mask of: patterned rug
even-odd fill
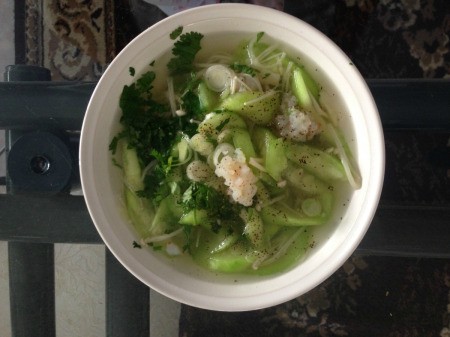
[[[267,309],[242,313],[222,313],[181,306],[180,337],[227,336],[287,336],[416,337],[450,337],[450,261],[445,259],[367,256],[354,254],[334,275],[310,292],[289,302]],[[312,24],[334,40],[350,57],[366,78],[450,78],[450,0],[284,0],[284,10]],[[157,8],[141,4],[137,11],[135,0],[16,0],[16,8],[24,8],[24,15],[16,28],[17,62],[44,66],[50,69],[54,80],[97,80],[106,66],[129,41],[149,25],[164,17],[165,13]],[[420,150],[425,136],[428,145],[437,139],[428,135],[409,133],[411,147],[387,140],[387,151],[409,165],[397,167],[394,173],[398,183],[395,188],[386,189],[386,198],[395,197],[403,202],[415,204],[425,203],[450,207],[450,181],[447,170],[432,172],[424,163]],[[448,134],[439,136],[444,143],[448,138]],[[179,1],[186,5],[191,1]],[[277,6],[283,5],[279,0]]]
[[[22,63],[43,66],[50,69],[53,81],[67,80],[72,81],[89,81],[99,79],[105,67],[116,56],[114,25],[114,15],[113,0],[97,0],[77,1],[55,0],[17,0],[15,5],[23,10],[15,13],[25,13],[23,20],[16,20],[16,63]]]
[[[441,78],[450,76],[450,55],[449,51],[450,19],[450,1],[444,0],[284,0],[256,0],[248,1],[228,0],[220,2],[254,2],[281,9],[310,23],[327,35],[345,51],[366,78]],[[16,0],[17,13],[25,13],[25,17],[20,17],[16,26],[16,63],[23,63],[46,66],[51,69],[54,80],[94,80],[99,78],[103,69],[126,44],[149,25],[163,18],[167,15],[157,8],[142,1],[132,0]],[[145,0],[154,3],[179,3],[179,10],[205,1],[187,0],[173,0],[169,1]]]
[[[450,263],[446,261],[430,259],[363,257],[354,256],[343,265],[333,276],[305,295],[281,305],[262,310],[240,313],[223,313],[182,306],[180,337],[203,336],[229,337],[246,336],[264,337],[268,336],[297,337],[303,336],[402,337],[450,337],[449,325],[450,321],[449,305],[450,287]]]

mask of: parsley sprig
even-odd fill
[[[183,212],[187,213],[193,210],[198,210],[202,209],[207,211],[208,218],[216,221],[210,223],[211,229],[217,232],[220,228],[220,221],[216,220],[229,221],[242,221],[237,215],[240,212],[236,209],[240,207],[238,204],[232,203],[218,191],[211,187],[205,184],[197,182],[192,182],[190,186],[186,190],[183,195],[182,202]]]
[[[110,150],[115,153],[118,142],[121,138],[126,138],[129,147],[135,148],[143,169],[152,162],[156,163],[149,174],[144,178],[144,189],[137,192],[139,196],[149,198],[157,203],[170,193],[171,187],[167,182],[172,170],[172,159],[171,148],[181,139],[182,133],[191,136],[197,131],[197,125],[190,120],[201,120],[203,117],[199,99],[195,89],[198,85],[198,79],[191,75],[194,58],[201,47],[200,43],[203,35],[196,32],[189,32],[182,35],[183,27],[179,26],[170,36],[175,42],[172,50],[173,58],[169,61],[168,66],[171,76],[174,76],[174,82],[185,83],[183,87],[177,88],[180,98],[181,107],[186,113],[181,116],[173,116],[168,103],[162,103],[155,98],[152,92],[156,75],[154,71],[150,70],[144,73],[131,84],[124,87],[119,100],[119,105],[122,111],[122,115],[120,121],[123,126],[123,130],[113,138],[110,144]],[[129,67],[130,76],[136,76],[135,68]]]
[[[203,37],[202,33],[194,32],[189,32],[179,36],[179,39],[174,43],[174,47],[172,50],[172,54],[175,56],[168,62],[168,68],[171,74],[172,75],[190,73],[193,69],[193,62],[197,53],[201,48],[201,41]]]

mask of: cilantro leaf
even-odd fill
[[[193,62],[197,53],[201,49],[201,45],[200,43],[203,36],[201,33],[195,32],[190,32],[180,35],[179,40],[176,41],[172,50],[173,58],[169,61],[167,65],[171,75],[187,73],[191,71],[193,67]]]
[[[244,64],[235,63],[229,66],[233,70],[238,73],[244,73],[248,74],[252,76],[255,76],[258,71],[258,70]]]
[[[156,76],[154,72],[152,71],[151,71],[144,73],[136,82],[136,84],[138,87],[142,92],[150,92],[153,87],[153,85],[152,84]]]
[[[175,29],[175,30],[170,33],[170,37],[173,41],[174,40],[180,35],[181,35],[182,31],[183,31],[183,27],[181,26],[180,26]]]
[[[182,101],[181,106],[184,111],[193,117],[202,115],[202,111],[199,98],[197,94],[191,90],[187,90],[181,98]]]
[[[208,218],[218,220],[216,219],[239,222],[242,221],[237,214],[239,214],[238,208],[241,207],[237,204],[231,203],[228,198],[213,188],[204,184],[197,182],[192,182],[183,194],[182,201],[183,212],[187,213],[192,210],[199,209],[207,210]],[[211,223],[211,229],[215,230],[219,229],[217,220]]]
[[[256,42],[259,42],[264,35],[264,32],[258,32],[257,35]]]
[[[223,128],[227,125],[230,120],[230,116],[229,118],[227,118],[220,123],[220,124],[215,127],[216,131],[221,132]]]
[[[141,76],[138,80],[130,85],[124,86],[119,101],[119,105],[122,110],[121,122],[124,127],[123,131],[116,136],[111,142],[110,149],[114,154],[117,143],[119,138],[126,137],[130,147],[135,147],[143,166],[146,166],[153,158],[150,152],[151,147],[157,150],[167,149],[167,144],[171,143],[177,132],[179,126],[176,120],[165,118],[164,115],[170,109],[167,105],[159,103],[153,99],[151,91],[155,77],[155,72],[147,72]]]

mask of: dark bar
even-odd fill
[[[149,313],[150,307],[149,292],[149,288],[142,283],[137,279],[121,265],[111,253],[107,249],[106,254],[106,335],[109,337],[126,337],[130,336],[137,337],[149,337]]]
[[[102,243],[101,239],[90,219],[82,197],[61,197],[35,198],[28,196],[22,196],[0,195],[0,240],[7,241],[66,243]],[[374,219],[366,236],[357,251],[381,255],[400,255],[411,256],[420,255],[424,257],[450,257],[450,246],[447,241],[450,236],[450,209],[446,207],[438,207],[390,205],[384,204],[382,200]],[[28,208],[27,212],[19,211]]]
[[[84,114],[96,83],[90,82],[72,83],[74,82],[48,82],[44,81],[36,82],[0,82],[0,103],[0,129],[9,129],[30,128],[37,129],[41,128],[45,130],[51,129],[64,130],[80,130],[82,125]]]
[[[102,242],[90,217],[83,197],[66,195],[64,194],[52,197],[27,195],[16,195],[0,194],[0,240],[7,241],[19,241],[39,243],[100,243]]]
[[[448,239],[450,236],[450,208],[447,207],[405,206],[384,205],[380,204],[370,227],[366,235],[357,250],[357,253],[366,254],[388,256],[407,256],[439,258],[450,258],[450,245]]]
[[[431,129],[450,130],[450,80],[423,80],[425,79],[415,80],[407,79],[403,80],[393,79],[395,80],[382,79],[367,81],[378,108],[384,129]]]
[[[64,130],[80,130],[87,105],[96,83],[92,82],[73,83],[63,82],[0,82],[0,128],[9,129],[28,127],[36,129],[41,126],[46,129],[53,128]],[[379,110],[383,126],[389,128],[412,129],[410,128],[450,129],[450,80],[441,79],[435,80],[391,80],[385,79],[375,80],[366,80]]]
[[[43,244],[12,242],[8,242],[9,268],[10,302],[12,333],[13,337],[55,337],[55,305],[54,282],[54,249],[52,244]]]

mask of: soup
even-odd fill
[[[130,219],[142,239],[134,244],[136,248],[150,248],[172,257],[188,254],[201,266],[214,271],[229,273],[271,274],[283,271],[296,263],[313,243],[311,228],[326,225],[335,218],[338,201],[362,184],[350,149],[331,108],[325,106],[321,87],[300,62],[271,41],[264,32],[251,36],[230,53],[201,53],[203,35],[196,32],[183,33],[181,26],[170,35],[174,40],[171,59],[164,63],[165,71],[159,72],[163,60],[149,61],[150,69],[124,88],[120,100],[122,130],[112,141],[110,147],[116,163],[123,171],[125,202]],[[137,76],[131,67],[129,76]]]

